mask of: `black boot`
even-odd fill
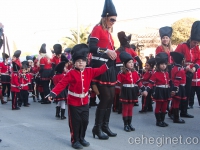
[[[124,131],[129,132],[131,132],[131,130],[128,124],[128,117],[123,117],[124,125]]]
[[[118,134],[112,132],[109,127],[109,121],[111,112],[111,108],[107,108],[105,113],[102,127],[102,131],[106,133],[109,137],[114,137]]]
[[[161,127],[165,127],[165,126],[161,120],[161,118],[160,113],[155,113],[156,121],[156,125]]]
[[[56,116],[54,116],[60,118],[60,106],[56,106]]]
[[[168,125],[165,121],[164,123],[166,113],[162,113],[160,114],[162,123],[166,126],[168,126]]]
[[[96,134],[97,135],[99,139],[106,140],[109,138],[108,136],[103,133],[102,128],[103,121],[105,113],[106,113],[106,109],[98,109],[97,107],[96,111],[95,124],[92,130],[93,136],[94,139]]]
[[[176,123],[185,123],[185,121],[184,120],[179,118],[179,109],[177,108],[175,109],[174,110],[174,117],[173,122]]]
[[[131,123],[132,121],[132,116],[129,116],[128,119],[128,125],[131,131],[135,131],[135,129],[132,125]]]
[[[65,114],[65,109],[61,109],[61,120],[62,120],[66,119]]]
[[[7,102],[2,99],[1,100],[1,104],[6,104]]]

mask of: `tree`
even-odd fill
[[[192,24],[198,19],[192,18],[184,18],[182,19],[181,19],[172,24],[173,31],[171,39],[172,40],[172,44],[176,45],[182,43],[180,42],[184,42],[188,40],[190,36],[191,28]]]
[[[67,48],[65,47],[71,48],[77,44],[78,44],[78,34],[77,29],[71,29],[70,32],[71,32],[71,36],[64,37],[60,40],[63,42],[62,46],[63,44],[63,48]],[[81,26],[80,29],[79,33],[79,37],[80,43],[84,43],[86,44],[88,39],[89,31],[90,26],[85,27]]]

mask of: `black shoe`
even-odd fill
[[[0,138],[0,143],[2,141]]]
[[[138,103],[134,103],[134,106],[139,106],[139,104]]]
[[[166,127],[167,126],[162,123],[164,122],[158,122],[157,121],[156,126],[162,127]]]
[[[193,106],[189,106],[190,109],[193,109]]]
[[[88,147],[90,145],[89,141],[88,143],[85,139],[81,140],[80,139],[80,144],[85,147]]]
[[[129,132],[131,132],[131,130],[129,126],[128,125],[124,125],[124,131]]]
[[[13,110],[20,110],[20,108],[18,107],[14,108],[11,109]]]
[[[73,142],[72,147],[75,149],[83,149],[83,146],[81,145],[79,141],[78,141],[74,143]]]
[[[181,117],[190,118],[194,118],[194,116],[187,113],[185,114],[180,114]]]
[[[51,102],[49,101],[45,101],[47,102],[41,102],[41,104],[51,104]]]
[[[27,105],[24,105],[24,107],[29,107],[28,103]]]

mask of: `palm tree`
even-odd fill
[[[71,48],[75,45],[78,44],[78,34],[77,29],[71,29],[70,32],[71,32],[71,36],[64,37],[61,39],[63,47],[66,48],[66,47]],[[79,33],[79,37],[80,43],[85,43],[86,45],[88,37],[89,33],[89,30],[90,26],[85,27],[81,26],[80,29]]]

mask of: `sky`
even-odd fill
[[[43,43],[49,43],[49,47],[52,47],[52,43],[58,43],[61,37],[70,35],[69,28],[76,28],[81,25],[90,25],[92,27],[99,22],[102,14],[104,4],[104,0],[0,0],[0,20],[4,25],[4,30],[9,40],[10,45],[15,45],[15,48],[20,49],[23,51],[28,51],[32,53],[38,53],[38,48]],[[114,34],[122,30],[130,33],[139,32],[141,28],[147,27],[158,28],[165,26],[171,26],[175,21],[185,17],[190,17],[200,19],[200,2],[197,0],[182,1],[184,0],[113,0],[118,15],[117,20],[114,26]],[[171,13],[174,12],[184,11],[182,10],[195,10],[193,11],[186,11],[183,13]],[[11,50],[13,50],[14,46],[11,46]],[[169,14],[167,15],[159,15],[161,14]]]

